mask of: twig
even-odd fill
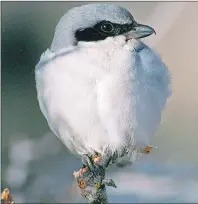
[[[111,179],[105,179],[106,168],[108,167],[109,163],[108,161],[101,163],[102,159],[100,157],[96,157],[93,161],[89,160],[89,161],[86,166],[85,166],[78,171],[74,171],[73,175],[77,181],[78,185],[79,186],[81,191],[81,195],[88,200],[88,203],[93,204],[104,204],[108,203],[108,199],[106,190],[106,186],[110,186],[116,188],[116,186],[113,180]]]
[[[82,168],[78,171],[74,171],[74,173],[73,174],[80,188],[82,196],[88,200],[88,203],[95,204],[106,204],[108,201],[108,199],[106,191],[106,186],[111,186],[115,188],[117,187],[112,179],[105,179],[105,176],[106,170],[110,163],[115,163],[117,159],[122,157],[130,153],[129,149],[125,148],[125,150],[124,148],[121,155],[119,155],[116,151],[111,157],[111,152],[110,154],[108,147],[103,155],[103,159],[99,153],[95,152],[95,155],[92,156],[84,155],[83,160],[84,167]],[[149,145],[144,147],[144,149],[135,149],[133,150],[137,153],[143,154],[147,154],[151,151],[154,146]]]
[[[5,188],[2,193],[1,196],[1,204],[14,204],[15,202],[12,197],[8,188]]]

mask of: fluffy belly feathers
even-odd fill
[[[137,71],[133,66],[131,56],[128,52],[128,61],[125,60],[128,64],[117,61],[117,65],[122,65],[116,70],[111,70],[114,66],[110,64],[111,69],[103,69],[99,61],[98,66],[94,66],[93,60],[90,61],[85,58],[71,56],[66,59],[67,56],[58,57],[41,69],[37,69],[36,74],[37,87],[39,104],[43,113],[46,118],[51,129],[73,153],[82,154],[93,151],[101,152],[108,146],[112,152],[116,151],[120,151],[125,147],[129,147],[132,151],[134,147],[141,148],[148,144],[150,138],[155,131],[160,121],[161,112],[161,108],[158,104],[158,90],[146,85],[145,80],[148,80],[140,64]],[[126,51],[124,51],[124,57],[126,57]],[[115,65],[116,61],[112,60]],[[122,61],[122,56],[119,57]]]

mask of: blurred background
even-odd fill
[[[11,189],[14,198],[17,203],[65,202],[85,202],[81,197],[76,184],[72,176],[72,172],[81,166],[80,161],[71,155],[63,145],[51,132],[39,108],[36,96],[34,73],[34,69],[41,55],[51,44],[55,27],[59,20],[67,10],[73,7],[89,3],[87,2],[1,2],[2,34],[1,46],[2,72],[2,125],[1,158],[2,188],[7,187]],[[109,177],[114,179],[118,187],[117,189],[108,189],[110,203],[111,202],[198,202],[198,70],[198,54],[197,50],[198,42],[198,2],[115,2],[130,10],[137,21],[148,24],[155,28],[157,35],[149,37],[146,42],[158,51],[172,74],[172,81],[173,93],[163,114],[161,125],[154,137],[151,144],[157,146],[149,155],[144,156],[133,165],[124,169],[113,167],[108,170]]]

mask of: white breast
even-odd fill
[[[83,45],[78,49],[74,49],[69,53],[63,54],[57,54],[49,59],[47,63],[38,63],[36,71],[36,78],[38,98],[41,109],[48,122],[51,129],[63,142],[72,151],[78,154],[82,154],[92,150],[100,152],[108,145],[114,151],[116,150],[121,151],[122,147],[130,144],[132,149],[135,145],[141,147],[149,143],[149,139],[156,129],[159,123],[162,109],[168,96],[168,73],[166,68],[157,55],[151,50],[145,46],[139,53],[134,50],[134,42],[128,42],[128,45],[124,45],[122,40],[112,41],[108,39],[105,44],[95,44]]]

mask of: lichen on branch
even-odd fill
[[[116,188],[116,186],[113,180],[111,179],[105,179],[106,168],[108,167],[108,163],[104,164],[100,156],[95,156],[91,158],[86,155],[83,158],[83,162],[84,166],[78,171],[74,171],[74,173],[73,174],[76,180],[81,191],[81,195],[88,200],[88,203],[93,204],[97,204],[101,203],[105,204],[109,201],[108,200],[106,189],[106,186],[111,186]]]

